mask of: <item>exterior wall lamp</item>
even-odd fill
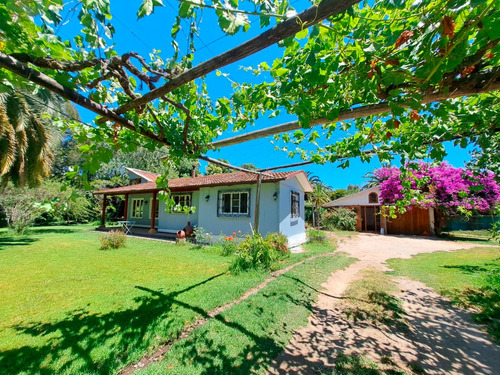
[[[278,197],[278,193],[276,191],[273,195],[274,202],[275,201],[276,201]]]
[[[210,198],[210,195],[206,195],[205,197],[205,201],[208,202]]]

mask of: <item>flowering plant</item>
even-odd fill
[[[493,209],[500,200],[500,187],[495,179],[495,175],[491,172],[481,173],[454,167],[444,162],[438,165],[432,165],[424,163],[413,165],[408,165],[403,170],[393,167],[385,167],[375,171],[375,175],[380,182],[380,201],[385,205],[392,205],[404,209],[411,209],[411,206],[419,206],[425,208],[433,207],[440,208],[444,213],[454,214],[458,213],[467,214],[474,211],[485,212]]]

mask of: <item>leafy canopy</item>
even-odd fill
[[[147,104],[132,106],[121,115],[122,120],[110,122],[99,121],[93,126],[74,125],[74,134],[92,141],[84,151],[95,156],[86,167],[92,172],[113,158],[113,150],[134,151],[141,145],[151,150],[168,144],[171,158],[198,157],[213,147],[214,140],[229,129],[240,130],[247,128],[259,118],[292,114],[298,117],[299,129],[282,135],[278,146],[294,156],[316,163],[334,162],[347,168],[351,156],[367,160],[376,155],[383,161],[389,161],[396,155],[402,156],[402,161],[427,157],[441,161],[446,153],[442,142],[451,141],[462,148],[472,144],[482,152],[494,152],[491,134],[498,134],[500,119],[500,68],[500,3],[495,0],[420,0],[416,1],[382,0],[358,2],[354,1],[335,2],[346,11],[329,13],[325,20],[313,26],[296,17],[293,24],[301,24],[301,31],[281,41],[282,56],[249,68],[263,79],[257,83],[234,81],[234,93],[228,97],[211,98],[202,74],[198,79],[184,78],[182,84]],[[261,28],[283,23],[297,14],[288,1],[179,1],[178,11],[171,32],[173,51],[171,56],[154,49],[148,57],[132,52],[119,56],[113,41],[113,29],[109,0],[83,0],[76,4],[55,0],[21,1],[0,1],[0,81],[6,85],[21,85],[28,91],[34,89],[34,83],[22,78],[13,61],[25,64],[91,101],[115,109],[134,102],[147,93],[191,74],[196,53],[195,36],[204,25],[199,22],[203,12],[216,12],[220,29],[229,34],[247,31],[250,26],[249,15],[258,14]],[[81,28],[70,40],[64,40],[57,32],[70,12],[77,12]],[[187,54],[180,56],[178,37],[181,19],[189,22]],[[138,18],[153,14],[155,7],[164,6],[162,0],[144,0],[137,11]],[[332,0],[325,0],[318,5],[317,12],[321,13]],[[302,143],[316,145],[316,149],[301,147]],[[310,126],[324,124],[319,129]]]

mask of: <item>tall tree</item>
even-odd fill
[[[51,139],[54,129],[50,128],[49,120],[45,116],[47,112],[46,106],[60,106],[61,102],[53,95],[45,95],[47,90],[38,90],[37,95],[15,90],[0,93],[0,172],[1,184],[5,186],[9,181],[18,186],[30,185],[35,186],[41,183],[43,178],[49,176],[53,159]]]
[[[307,199],[313,203],[313,226],[318,227],[320,224],[320,209],[321,205],[330,201],[332,191],[330,187],[319,181],[319,182],[312,183],[313,191],[307,194]]]
[[[223,166],[217,165],[213,163],[209,163],[206,168],[205,170],[205,174],[208,175],[230,173],[234,171],[229,168]],[[225,163],[228,163],[228,161],[224,159],[220,158],[218,160]]]

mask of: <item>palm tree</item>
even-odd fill
[[[319,214],[319,209],[321,205],[330,201],[330,198],[332,189],[319,180],[318,182],[312,183],[313,191],[314,192],[308,193],[308,200],[313,203],[313,226],[318,227],[320,223],[319,224],[320,219]]]
[[[0,183],[4,186],[10,181],[16,186],[23,186],[27,184],[31,186],[39,185],[45,177],[49,176],[53,159],[51,139],[53,139],[49,116],[53,115],[52,110],[53,108],[64,113],[74,112],[74,108],[70,108],[62,100],[45,90],[39,90],[31,95],[23,91],[14,90],[0,94]]]
[[[378,177],[374,172],[375,171],[370,171],[372,172],[367,172],[363,177],[363,179],[368,180],[361,188],[361,190],[365,190],[376,186],[380,184],[380,181]]]

